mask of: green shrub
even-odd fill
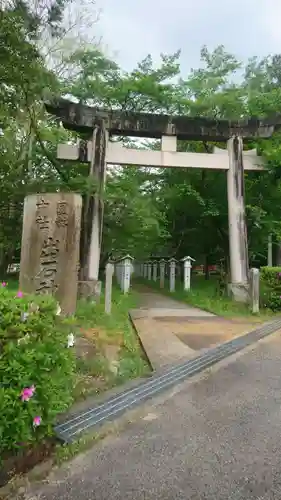
[[[263,267],[260,269],[261,275],[261,302],[262,306],[270,309],[274,311],[278,311],[281,310],[281,267]]]
[[[71,322],[57,315],[57,303],[51,296],[25,296],[19,292],[9,291],[7,287],[0,284],[0,458],[7,452],[21,448],[43,439],[52,434],[52,426],[58,413],[66,409],[71,402],[72,396],[72,388],[75,362],[72,349],[67,348],[68,335],[72,329]]]

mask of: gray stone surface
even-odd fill
[[[153,291],[147,287],[142,286],[141,289],[134,285],[134,289],[140,293],[140,306],[139,310],[145,310],[149,316],[185,316],[212,317],[215,315],[213,314],[195,307],[193,307],[183,302],[178,301]]]
[[[171,323],[165,323],[159,324],[154,320],[158,318],[176,318],[181,318],[187,322],[192,318],[212,319],[217,317],[215,315],[199,309],[156,292],[147,286],[138,286],[133,287],[139,292],[140,308],[136,309],[130,311],[130,315],[142,345],[153,369],[156,370],[161,370],[171,364],[178,363],[185,359],[189,359],[197,354],[180,340],[171,327]]]
[[[179,307],[174,309],[170,307],[162,307],[146,309],[134,309],[130,311],[133,318],[144,318],[148,317],[152,318],[163,317],[167,318],[168,317],[173,318],[171,317],[180,318],[178,317],[185,318],[208,318],[215,317],[215,315],[191,306],[187,306],[183,308]],[[171,306],[173,304],[166,304]]]
[[[152,368],[157,371],[161,370],[172,364],[178,363],[196,356],[196,352],[187,345],[182,342],[171,330],[170,324],[161,324],[157,323],[154,318],[145,317],[143,318],[140,317],[136,318],[132,318],[136,330],[144,350]]]
[[[136,418],[123,433],[108,438],[57,471],[49,478],[50,482],[30,491],[26,498],[30,500],[175,500],[222,500],[281,499],[281,378],[280,373],[281,351],[280,332],[215,367],[158,400],[145,407],[146,412]]]

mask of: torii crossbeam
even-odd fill
[[[61,98],[45,104],[48,112],[60,118],[65,128],[71,129],[81,133],[89,132],[102,122],[110,135],[155,138],[159,139],[164,135],[173,135],[182,140],[226,141],[233,136],[239,136],[245,141],[260,137],[267,138],[271,136],[273,132],[281,128],[281,114],[270,118],[248,118],[236,121],[211,119],[203,117],[174,116],[157,114],[138,113],[127,111],[106,110],[88,106]]]

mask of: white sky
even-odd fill
[[[123,68],[129,70],[150,52],[156,62],[160,53],[172,53],[181,48],[182,52],[181,60],[183,77],[193,67],[198,67],[200,49],[205,43],[210,50],[221,44],[225,45],[225,49],[235,54],[239,59],[244,60],[252,56],[262,56],[272,53],[281,53],[281,0],[157,0],[96,0],[96,5],[93,9],[93,18],[97,9],[101,9],[100,18],[97,24],[93,24],[92,30],[96,32],[97,37],[102,36],[109,55],[114,55]]]

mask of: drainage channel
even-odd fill
[[[126,391],[105,401],[104,403],[84,411],[74,416],[70,417],[65,421],[57,425],[54,430],[58,438],[68,443],[72,442],[79,438],[82,433],[95,426],[100,425],[117,417],[124,413],[126,410],[131,409],[163,391],[171,388],[180,382],[202,371],[216,363],[254,343],[281,328],[281,319],[263,325],[245,335],[219,345],[210,349],[201,355],[176,366],[160,375],[155,374],[149,380],[134,388]]]

